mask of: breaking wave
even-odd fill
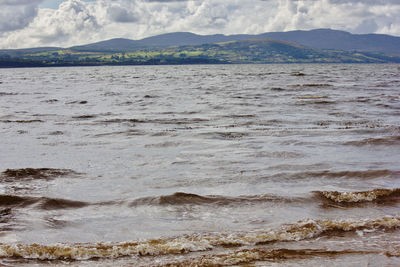
[[[399,187],[394,189],[374,189],[369,191],[351,192],[324,191],[316,191],[315,193],[329,200],[339,203],[345,203],[368,202],[376,202],[395,199],[400,198],[400,191]]]
[[[392,217],[386,217],[378,219],[353,221],[341,220],[336,221],[328,220],[313,220],[311,219],[300,221],[294,224],[284,225],[277,229],[271,229],[264,231],[243,232],[235,233],[216,233],[185,235],[180,237],[155,239],[143,241],[114,243],[70,244],[42,245],[38,244],[4,244],[0,245],[0,257],[4,258],[8,258],[12,257],[16,258],[50,260],[84,260],[98,258],[112,258],[114,259],[127,256],[151,256],[174,254],[182,254],[192,252],[208,251],[219,248],[234,247],[239,247],[251,245],[259,245],[276,242],[282,242],[297,241],[346,232],[385,230],[392,230],[400,227],[400,218]]]

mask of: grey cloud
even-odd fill
[[[0,0],[0,32],[7,32],[16,30],[24,28],[36,17],[38,11],[38,7],[42,0]]]
[[[190,0],[144,0],[147,2],[158,2],[162,3],[165,2],[163,3],[168,2],[186,2]]]
[[[11,6],[26,5],[37,5],[44,1],[42,0],[0,0],[0,6],[5,5]]]
[[[353,4],[353,3],[369,5],[382,5],[395,4],[400,5],[400,1],[398,0],[329,0],[330,3],[335,4]]]
[[[357,33],[362,34],[374,32],[378,30],[378,26],[376,22],[372,19],[367,19],[363,21],[361,21],[363,22],[354,29],[354,33]]]
[[[113,22],[130,23],[138,21],[135,14],[131,11],[129,11],[125,8],[123,8],[119,6],[112,6],[108,8],[107,12],[110,18]]]
[[[350,4],[359,3],[369,5],[380,5],[395,4],[400,5],[400,1],[398,0],[328,0],[329,3],[334,4]],[[300,2],[313,3],[321,1],[322,0],[287,0],[287,2]],[[260,0],[258,1],[269,2],[276,2],[276,0]],[[157,0],[147,0],[150,1],[157,1]],[[158,1],[162,1],[163,0],[159,0]]]
[[[301,7],[297,10],[301,13],[307,13],[308,12],[308,8],[306,7]]]

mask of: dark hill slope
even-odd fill
[[[292,42],[319,49],[327,49],[351,51],[378,52],[390,54],[400,55],[400,37],[396,37],[388,35],[378,34],[360,34],[362,35],[352,34],[347,32],[327,29],[316,29],[318,30],[304,31],[278,32],[261,34],[259,37],[277,39]]]

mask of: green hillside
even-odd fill
[[[83,51],[74,48],[66,49],[50,48],[37,51],[33,50],[21,50],[16,53],[11,50],[4,50],[0,52],[0,67],[56,66],[82,66],[105,65],[145,65],[168,64],[216,64],[221,63],[225,64],[278,63],[387,63],[389,62],[400,63],[400,57],[390,56],[376,53],[326,50],[321,50],[283,41],[267,39],[248,39],[250,40],[231,41],[211,44],[176,46],[165,48],[145,48],[135,51],[130,52],[126,50],[116,51]]]

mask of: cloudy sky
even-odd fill
[[[0,48],[16,48],[46,46],[55,46],[66,47],[120,37],[134,39],[139,39],[157,34],[180,31],[188,31],[200,34],[212,34],[216,33],[231,34],[243,33],[252,34],[274,31],[307,30],[317,28],[329,28],[348,31],[354,33],[381,33],[400,36],[400,0],[0,0]]]

